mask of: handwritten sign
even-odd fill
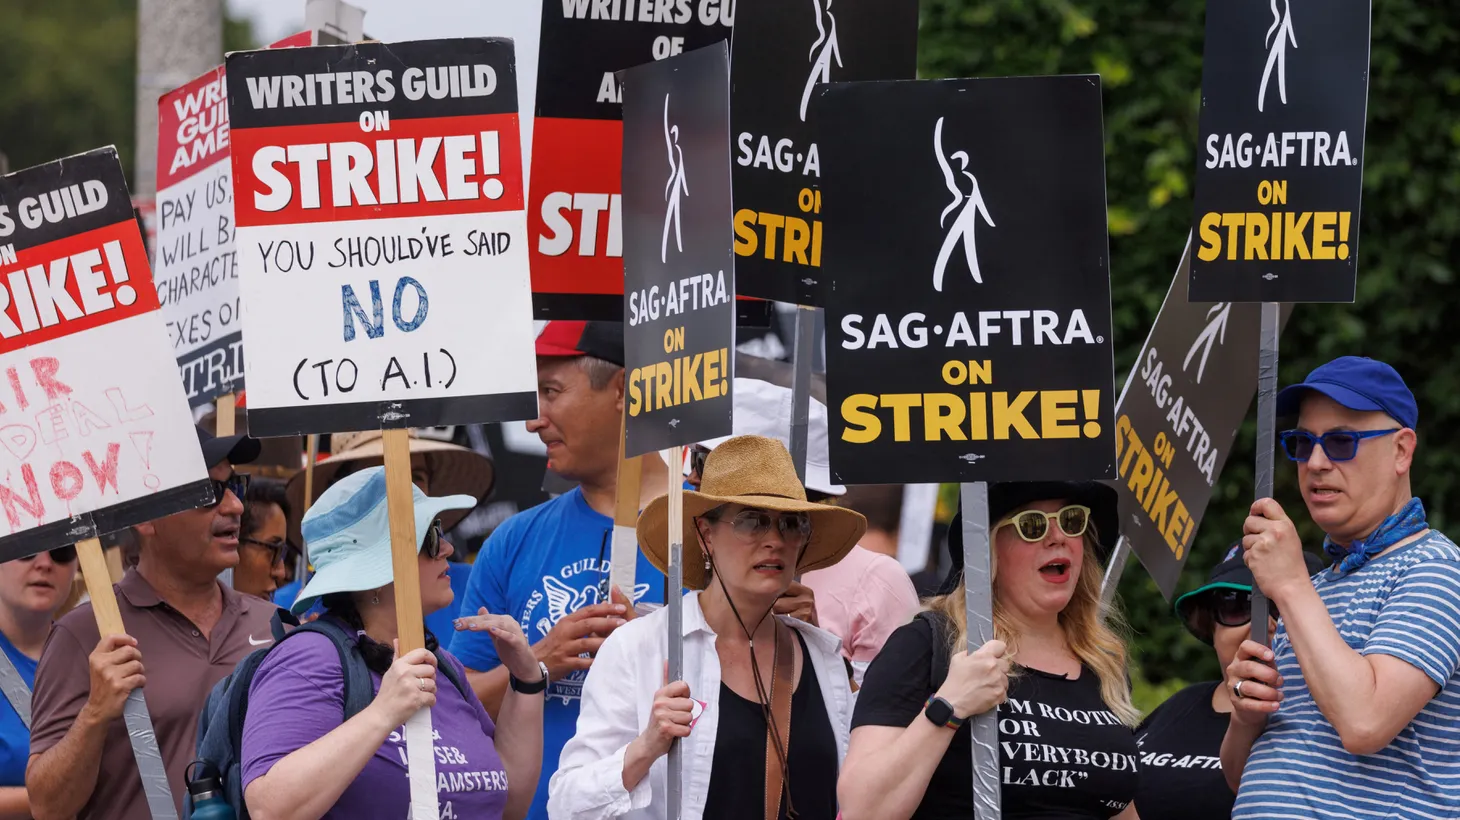
[[[513,51],[508,39],[475,38],[234,53],[227,61],[239,261],[246,332],[249,425],[255,435],[267,436],[524,419],[536,414],[536,382]]]
[[[188,409],[179,385],[145,251],[115,148],[105,148],[0,177],[0,560],[9,560],[98,535],[211,502],[212,492]]]

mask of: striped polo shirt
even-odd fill
[[[1286,630],[1281,624],[1273,638],[1275,660],[1283,681],[1283,701],[1252,751],[1241,782],[1232,818],[1302,818],[1309,820],[1336,818],[1451,818],[1460,816],[1460,546],[1434,530],[1422,539],[1374,559],[1355,573],[1340,576],[1331,568],[1315,575],[1314,584],[1342,638],[1362,655],[1391,655],[1421,670],[1442,689],[1387,747],[1372,755],[1356,756],[1344,750],[1337,732],[1319,710],[1306,685]]]

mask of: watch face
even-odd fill
[[[946,726],[953,716],[953,711],[951,705],[941,699],[937,699],[928,704],[925,711],[925,715],[934,723],[940,726]]]

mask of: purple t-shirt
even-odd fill
[[[268,655],[255,674],[249,693],[251,707],[246,714],[242,742],[242,775],[244,788],[288,755],[312,743],[340,725],[343,718],[343,676],[337,651],[326,636],[306,634],[291,638]],[[440,817],[500,820],[507,800],[507,775],[493,742],[495,726],[478,700],[465,698],[444,674],[438,674],[437,702],[432,709]],[[409,793],[403,727],[393,732],[322,820],[398,819],[408,817]],[[464,680],[465,672],[455,657],[442,653]],[[374,689],[378,693],[382,678],[372,673]]]

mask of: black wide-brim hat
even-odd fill
[[[1229,547],[1222,560],[1210,573],[1206,584],[1179,597],[1174,604],[1175,611],[1189,632],[1208,645],[1213,642],[1212,627],[1210,623],[1204,626],[1194,623],[1192,616],[1197,609],[1208,604],[1212,597],[1208,593],[1221,590],[1232,590],[1251,593],[1254,582],[1253,575],[1245,563],[1240,539]],[[1318,555],[1305,551],[1303,555],[1310,577],[1322,571],[1327,565]]]
[[[1062,499],[1067,503],[1090,507],[1096,553],[1102,564],[1106,561],[1119,535],[1119,496],[1114,488],[1103,482],[1034,481],[1030,482],[1006,482],[991,484],[988,488],[990,533],[1008,514],[1037,501]],[[937,594],[949,594],[960,584],[963,568],[963,549],[961,507],[949,527],[948,542],[952,564]]]

